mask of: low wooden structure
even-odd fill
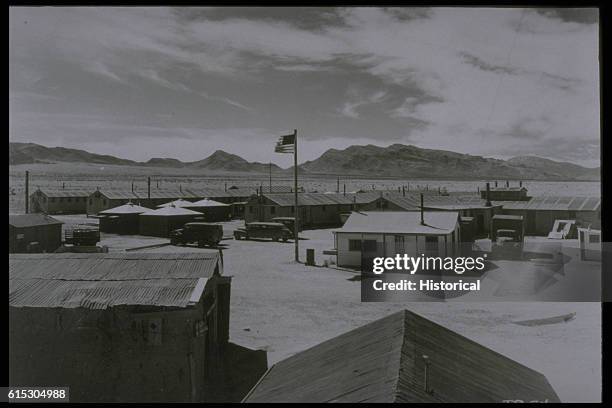
[[[49,216],[41,214],[22,214],[20,215],[9,215],[9,253],[48,252],[53,252],[62,245],[62,222]]]
[[[172,206],[160,208],[139,214],[139,231],[140,235],[161,237],[169,237],[169,233],[175,229],[182,228],[184,224],[189,222],[204,221],[203,215],[201,213],[184,208]]]
[[[206,222],[214,222],[227,221],[232,218],[232,205],[219,202],[209,199],[203,199],[187,204],[182,207],[202,213]]]
[[[497,403],[521,400],[528,402],[559,402],[559,398],[544,375],[408,310],[404,310],[365,325],[303,351],[273,365],[242,402],[291,403],[299,402],[312,403],[332,402],[349,403],[365,402],[380,403],[402,402],[407,403]]]
[[[398,254],[408,254],[412,256],[419,256],[423,254],[443,257],[460,255],[460,234],[458,212],[434,212],[426,211],[422,214],[418,212],[353,212],[341,229],[333,230],[337,257],[337,265],[344,267],[361,268],[363,259],[378,257],[392,257]]]
[[[129,203],[117,207],[102,211],[99,214],[99,228],[101,232],[125,235],[135,235],[139,233],[139,215],[146,212],[150,211],[149,209],[129,202]]]
[[[39,188],[30,195],[29,211],[32,213],[57,214],[82,214],[86,213],[88,198],[92,192],[88,190],[80,189],[47,188],[41,189]]]
[[[228,350],[230,294],[231,278],[223,276],[223,266],[218,252],[192,254],[86,254],[10,255],[9,261],[9,383],[13,386],[69,386],[71,402],[203,402],[225,399],[225,375],[230,367],[225,364]]]

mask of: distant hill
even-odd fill
[[[580,181],[600,179],[600,169],[586,168],[572,163],[560,162],[534,156],[517,157],[507,160],[494,159],[442,150],[424,149],[410,145],[395,144],[387,147],[371,145],[355,145],[342,150],[332,149],[328,150],[317,159],[303,163],[299,168],[304,174],[319,175],[345,175],[371,177],[379,177],[461,179],[503,179],[572,180]],[[58,147],[47,147],[31,143],[9,143],[9,165],[40,163],[75,162],[150,167],[185,168],[223,172],[268,173],[270,165],[266,163],[250,162],[237,155],[218,150],[202,160],[191,162],[185,162],[172,158],[153,158],[145,162],[138,162],[107,155],[99,155],[81,150]],[[290,174],[293,169],[282,169],[273,163],[272,172]]]
[[[48,147],[32,143],[10,143],[9,144],[9,165],[41,163],[76,162],[115,165],[125,165],[151,167],[182,168],[187,167],[213,171],[244,172],[265,173],[269,172],[269,163],[249,162],[239,156],[218,150],[205,159],[193,162],[183,162],[174,158],[153,158],[145,162],[138,162],[113,156],[93,154],[82,150],[59,147]],[[272,163],[272,172],[278,172],[283,170],[276,165]]]
[[[203,160],[187,163],[188,166],[217,171],[244,172],[255,172],[260,173],[269,172],[270,164],[266,163],[253,162],[249,162],[239,156],[225,152],[221,150],[217,150],[211,155]],[[277,172],[283,170],[278,166],[272,163],[272,171]]]
[[[569,163],[558,162],[537,157],[515,158],[508,161],[441,150],[425,149],[410,145],[395,144],[387,147],[369,145],[351,146],[343,150],[332,149],[328,150],[315,160],[306,162],[299,166],[302,171],[312,174],[323,173],[329,174],[374,175],[381,177],[422,178],[455,178],[460,179],[491,178],[558,180],[599,180],[599,168],[591,169]]]
[[[60,162],[73,162],[92,163],[122,165],[132,165],[137,164],[135,161],[123,159],[108,155],[101,155],[92,153],[82,150],[59,147],[48,147],[32,143],[9,143],[9,164],[47,163]]]

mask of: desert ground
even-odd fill
[[[354,279],[356,272],[336,268],[333,264],[334,257],[322,255],[322,251],[334,247],[331,230],[304,231],[300,240],[301,260],[305,259],[306,248],[315,248],[317,266],[311,267],[293,262],[293,242],[238,241],[231,239],[231,233],[242,221],[223,222],[224,234],[229,238],[222,241],[225,275],[233,276],[232,285],[230,337],[232,341],[247,347],[267,350],[269,366],[291,355],[371,321],[402,309],[409,309],[500,353],[544,374],[564,402],[595,402],[601,399],[601,304],[594,302],[555,303],[551,302],[478,302],[463,301],[443,302],[361,303],[360,298],[360,283]],[[122,251],[126,249],[166,243],[165,239],[137,236],[122,236],[102,233],[101,245],[109,246],[109,251]],[[576,318],[567,322],[534,327],[515,325],[515,321],[550,317],[575,312]],[[193,247],[179,247],[166,245],[138,251],[166,253],[210,251]],[[95,219],[82,216],[57,216],[68,225],[80,223],[95,223]]]

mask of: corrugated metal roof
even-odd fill
[[[336,232],[347,233],[365,233],[432,234],[438,235],[443,234],[448,234],[455,230],[458,220],[458,213],[450,211],[444,212],[434,212],[428,211],[424,212],[424,217],[425,225],[421,225],[421,216],[420,212],[408,212],[404,211],[392,212],[383,211],[385,212],[353,212],[349,217],[341,229],[336,230]]]
[[[425,208],[435,209],[456,210],[482,208],[486,207],[486,200],[476,196],[462,196],[446,195],[424,194],[423,199]],[[411,192],[404,195],[400,193],[389,193],[385,194],[384,198],[395,205],[408,211],[420,210],[420,193]]]
[[[39,192],[45,195],[50,198],[71,197],[88,197],[95,190],[77,189],[59,189],[47,188],[43,189],[39,188],[34,192]]]
[[[130,190],[124,189],[102,189],[97,191],[104,196],[109,199],[127,199],[131,200],[138,199],[138,195],[134,192]]]
[[[575,211],[600,211],[601,207],[601,197],[569,196],[539,196],[533,197],[527,201],[496,201],[495,204],[502,205],[504,209],[515,210],[542,210]]]
[[[22,214],[20,215],[9,215],[9,225],[20,228],[45,225],[64,224],[58,220],[47,215],[41,214]]]
[[[195,254],[75,254],[71,253],[57,254],[22,254],[9,256],[9,305],[15,307],[53,307],[72,308],[81,307],[99,309],[121,305],[147,305],[185,307],[189,305],[193,293],[198,286],[198,281],[214,276],[219,260],[218,252],[203,252]]]
[[[414,313],[405,310],[388,316],[343,334],[290,357],[272,366],[245,398],[243,402],[343,402],[347,403],[366,402],[497,402],[512,399],[559,402],[558,396],[543,375],[469,339],[443,327]],[[432,393],[426,392],[424,388],[424,355],[428,355]]]
[[[298,206],[331,205],[365,204],[376,200],[381,196],[381,192],[368,192],[364,193],[349,193],[345,194],[341,193],[298,193]],[[264,193],[263,196],[264,196],[280,206],[294,206],[294,195],[281,193],[279,194],[268,194]]]

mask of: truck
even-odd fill
[[[96,246],[100,239],[100,233],[99,228],[83,225],[78,225],[70,229],[66,230],[64,234],[64,242],[67,244],[71,244],[75,246]]]
[[[294,237],[294,233],[281,223],[267,222],[253,222],[245,225],[245,228],[239,228],[234,231],[234,237],[236,240],[256,238],[272,239],[274,241],[282,240],[284,242]]]
[[[217,246],[223,237],[223,228],[221,224],[198,222],[192,222],[184,224],[183,228],[173,230],[170,234],[170,243],[173,245],[185,245],[191,243],[196,243],[199,247],[210,246]]]
[[[503,215],[495,215],[491,220],[491,230],[492,252],[495,257],[501,259],[521,259],[523,255],[524,231],[523,216]]]

